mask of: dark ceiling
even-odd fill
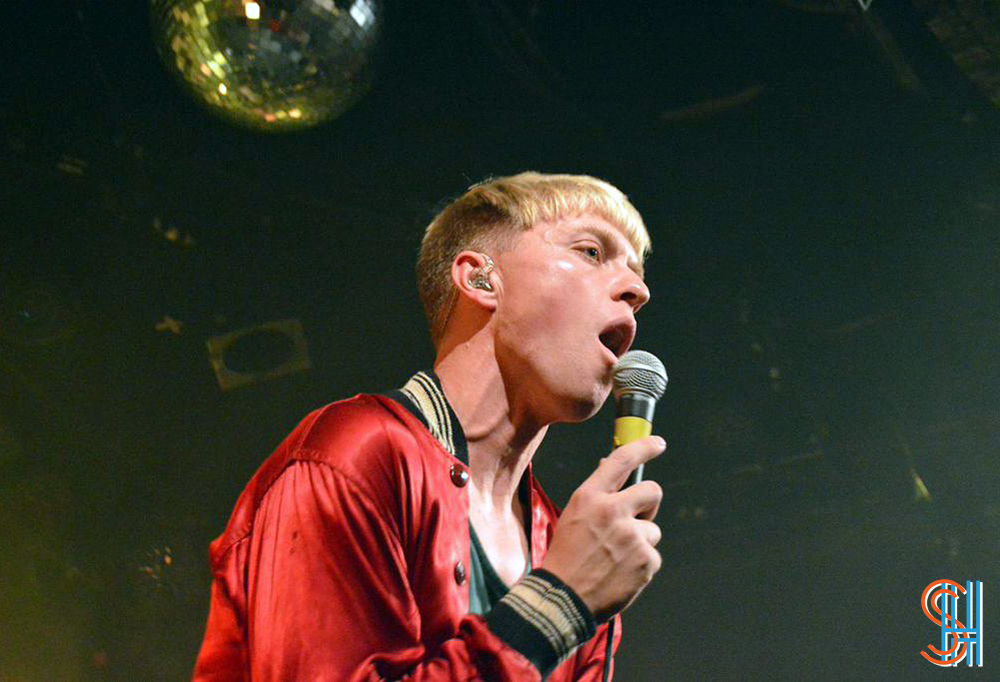
[[[997,351],[1000,181],[1000,116],[981,75],[1000,60],[991,4],[961,1],[874,2],[867,12],[850,0],[673,3],[468,0],[448,3],[387,2],[377,81],[361,104],[325,127],[267,136],[216,119],[183,93],[158,61],[145,2],[9,2],[0,79],[0,487],[0,610],[12,643],[0,646],[0,680],[177,680],[189,675],[207,606],[207,542],[220,532],[237,493],[268,452],[309,409],[343,396],[390,388],[433,360],[413,284],[413,265],[423,226],[442,203],[482,177],[528,169],[590,173],[619,184],[646,217],[655,247],[646,270],[654,301],[643,311],[637,345],[662,357],[671,379],[656,424],[670,443],[669,455],[646,473],[663,484],[664,570],[631,612],[618,668],[621,679],[839,679],[844,656],[865,668],[856,679],[923,679],[930,668],[916,653],[936,636],[916,606],[928,579],[997,578],[999,400]],[[312,368],[222,391],[205,343],[211,338],[289,318],[300,321]],[[538,476],[561,504],[607,449],[608,409],[586,424],[555,429],[536,459]],[[971,79],[955,36],[976,35],[978,80]],[[273,340],[248,345],[247,368],[284,352]]]

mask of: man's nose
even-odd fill
[[[633,271],[629,269],[616,284],[615,300],[624,300],[630,304],[634,312],[636,312],[649,301],[651,295],[647,286],[641,277]]]

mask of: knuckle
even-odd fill
[[[663,497],[663,490],[661,486],[656,481],[648,480],[647,482],[650,484],[651,494],[657,501],[661,501]]]
[[[620,516],[617,512],[616,506],[612,503],[607,501],[597,501],[594,506],[594,514],[596,519],[603,525],[614,526],[616,521],[620,520]]]
[[[639,485],[643,486],[643,497],[648,498],[651,503],[659,504],[662,500],[663,496],[663,489],[657,482],[650,480],[645,480],[638,484]]]
[[[628,500],[624,498],[622,494],[618,493],[613,496],[608,505],[616,517],[621,517],[623,518],[631,516],[630,512],[631,506]]]
[[[630,519],[622,519],[621,526],[625,540],[631,549],[639,552],[643,552],[645,547],[649,546],[644,528],[642,528],[641,521],[629,518]]]
[[[589,506],[592,502],[595,496],[595,492],[589,485],[583,484],[570,496],[570,503],[579,506]]]
[[[662,566],[662,556],[656,550],[652,550],[652,556],[651,560],[650,565],[651,572],[650,577],[659,571]]]
[[[653,575],[658,572],[662,564],[662,558],[658,551],[647,545],[642,554],[642,560],[640,565],[640,569],[643,574],[647,576],[647,580],[651,579]]]
[[[607,530],[607,536],[612,544],[617,548],[626,550],[630,549],[631,541],[630,529],[624,519],[619,517],[615,518],[609,518],[602,521]]]

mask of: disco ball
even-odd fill
[[[362,97],[371,85],[374,52],[383,23],[380,0],[151,0],[151,19],[157,49],[163,62],[203,104],[226,119],[256,130],[277,131],[310,127],[339,116]]]

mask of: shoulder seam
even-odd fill
[[[218,557],[219,561],[228,554],[234,546],[248,539],[254,528],[254,522],[256,515],[264,501],[271,492],[274,486],[284,475],[291,465],[298,463],[313,464],[327,468],[345,481],[361,495],[370,501],[371,495],[359,481],[334,463],[318,458],[305,458],[297,455],[302,452],[316,452],[313,448],[300,448],[295,449],[288,459],[281,471],[273,479],[262,493],[258,504],[254,509],[249,524],[220,551]]]

